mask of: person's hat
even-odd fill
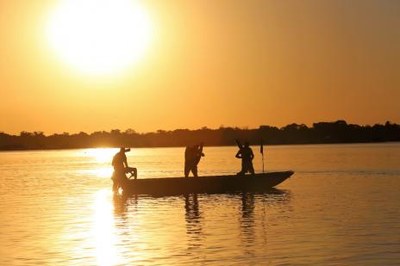
[[[123,152],[129,152],[130,150],[130,148],[120,147],[120,151]]]

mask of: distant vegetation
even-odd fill
[[[207,146],[224,146],[235,145],[235,139],[249,141],[253,146],[262,142],[266,145],[289,144],[311,144],[334,143],[358,143],[400,141],[400,125],[387,122],[383,125],[379,124],[363,126],[352,124],[348,124],[342,120],[334,122],[324,122],[314,123],[311,128],[303,124],[291,124],[281,128],[269,126],[261,126],[257,129],[247,129],[227,127],[221,127],[217,129],[210,129],[205,127],[196,130],[180,129],[169,131],[160,130],[150,133],[138,133],[131,129],[121,132],[120,130],[102,131],[89,134],[83,132],[76,134],[63,133],[46,136],[41,132],[22,132],[18,135],[11,135],[4,133],[0,133],[0,150],[58,149],[105,147],[177,147],[202,142]]]

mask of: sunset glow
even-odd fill
[[[94,75],[118,73],[142,58],[149,43],[151,34],[150,21],[145,11],[136,2],[125,0],[82,0],[78,1],[72,0],[61,2],[52,13],[49,19],[47,31],[48,39],[52,48],[60,58],[74,68],[84,73]]]
[[[1,84],[0,131],[11,134],[40,131],[46,134],[106,131],[117,129],[124,131],[129,129],[142,133],[164,130],[232,127],[257,128],[261,125],[281,127],[294,123],[310,126],[314,123],[344,120],[350,124],[371,125],[388,122],[400,123],[400,77],[398,73],[400,48],[398,2],[389,0],[375,1],[356,0],[350,5],[331,0],[323,1],[197,1],[89,0],[46,0],[36,1],[14,0],[0,2],[0,78]]]
[[[0,207],[0,265],[92,265],[103,266],[128,265],[399,265],[400,259],[400,192],[400,0],[61,0],[0,0],[0,193],[2,200]]]

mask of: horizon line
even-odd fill
[[[363,127],[382,125],[388,125],[386,124],[395,125],[400,125],[395,122],[390,121],[386,119],[385,123],[364,124],[348,123],[345,119],[340,119],[335,121],[325,121],[313,122],[311,126],[304,123],[299,123],[293,122],[281,127],[271,125],[263,124],[259,125],[258,128],[251,128],[247,126],[227,126],[221,125],[217,128],[212,128],[205,126],[193,129],[185,128],[177,128],[168,130],[164,129],[158,129],[154,131],[139,132],[134,129],[130,128],[124,130],[113,128],[115,129],[103,130],[96,130],[89,133],[84,131],[74,132],[68,132],[64,131],[60,133],[55,132],[50,134],[43,131],[37,130],[31,131],[23,130],[16,134],[10,133],[5,132],[0,130],[0,134],[4,134],[12,136],[18,136],[24,133],[35,133],[40,134],[46,136],[67,134],[72,135],[77,135],[83,133],[90,135],[95,133],[102,132],[110,133],[113,131],[118,131],[122,133],[128,133],[130,130],[132,134],[147,134],[165,132],[172,132],[176,131],[181,130],[195,131],[208,129],[209,130],[216,130],[229,128],[241,130],[254,130],[259,129],[262,127],[269,127],[273,128],[282,129],[288,126],[293,125],[305,126],[308,128],[313,128],[314,124],[323,123],[333,123],[344,122],[348,125],[353,125]]]

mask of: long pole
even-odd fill
[[[262,170],[264,174],[264,153],[262,153]]]

